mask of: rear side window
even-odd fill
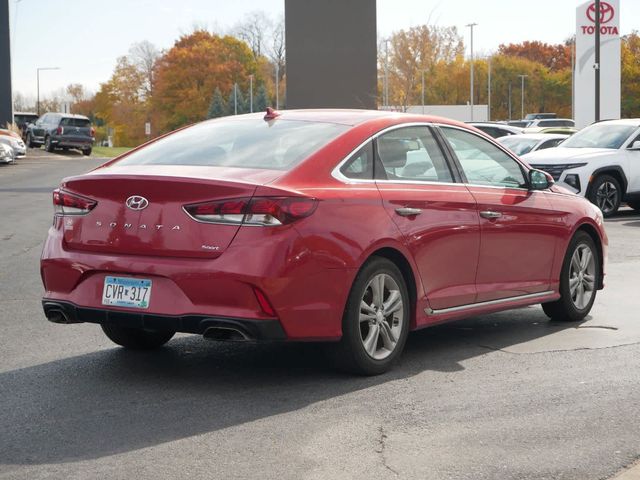
[[[261,118],[235,118],[203,122],[175,133],[157,141],[142,149],[132,153],[118,162],[118,165],[193,165],[284,170],[289,170],[320,148],[348,130],[349,126],[337,124],[279,119],[267,122]]]
[[[60,123],[61,126],[84,127],[90,127],[91,122],[87,119],[77,118],[63,118]]]
[[[373,146],[371,142],[369,142],[357,152],[341,167],[340,172],[346,177],[350,179],[373,179],[373,165],[374,161],[373,152]]]
[[[395,181],[454,182],[445,157],[428,127],[407,127],[391,131],[382,135],[377,139],[376,150],[388,180]]]

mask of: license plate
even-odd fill
[[[105,276],[102,300],[103,305],[144,309],[148,308],[151,294],[152,280],[124,277]]]

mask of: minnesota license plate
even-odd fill
[[[102,301],[103,305],[144,309],[148,308],[151,294],[152,281],[147,279],[105,276]]]

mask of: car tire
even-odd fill
[[[640,211],[640,202],[627,202],[627,205],[631,208],[637,211]]]
[[[92,151],[92,148],[82,149],[82,153],[84,156],[88,156],[91,155]]]
[[[588,198],[594,204],[600,208],[605,218],[611,217],[618,211],[623,193],[619,182],[616,178],[610,175],[605,174],[597,176],[591,185]]]
[[[53,152],[54,150],[54,148],[51,142],[51,140],[50,136],[46,136],[44,142],[44,146],[46,151],[49,152]]]
[[[373,257],[363,267],[357,275],[350,291],[343,317],[342,326],[343,333],[340,342],[332,346],[333,357],[337,367],[348,372],[363,375],[377,375],[388,371],[401,354],[404,348],[409,330],[411,306],[406,284],[398,267],[388,259],[380,257]]]
[[[569,321],[574,322],[582,320],[588,315],[596,298],[598,283],[601,273],[601,265],[597,248],[592,237],[585,232],[579,231],[572,239],[567,250],[563,263],[560,280],[560,289],[561,298],[557,301],[541,304],[545,314],[554,321]]]
[[[148,350],[158,348],[165,344],[175,335],[175,331],[167,330],[150,330],[138,328],[132,328],[115,325],[106,325],[102,324],[102,329],[108,338],[115,343],[126,348],[134,350]]]
[[[35,146],[32,140],[32,137],[30,133],[27,133],[25,142],[28,148],[34,148]]]

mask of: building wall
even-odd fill
[[[286,108],[344,108],[377,109],[377,55],[376,32],[376,0],[285,0],[286,53],[287,79]]]

